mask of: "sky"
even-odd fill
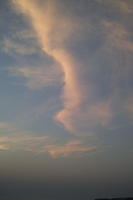
[[[0,3],[0,200],[85,200],[99,198],[133,196],[133,177],[132,173],[133,165],[133,69],[132,65],[133,61],[133,0],[20,0],[1,0]]]

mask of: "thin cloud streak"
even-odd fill
[[[8,150],[10,148],[6,145],[1,145],[0,143],[0,151]]]
[[[131,36],[124,26],[121,24],[115,21],[107,21],[107,20],[103,22],[103,24],[105,28],[106,31],[107,29],[107,38],[106,36],[107,41],[107,45],[109,44],[110,47],[113,47],[119,49],[119,50],[130,51],[132,52],[133,50],[133,42],[130,40],[129,39]]]
[[[5,133],[1,134],[0,137],[0,151],[10,151],[15,152],[19,150],[22,151],[30,152],[37,155],[43,154],[47,154],[53,159],[55,159],[59,157],[67,157],[72,155],[77,156],[82,156],[82,153],[88,153],[94,151],[98,149],[98,145],[88,145],[84,140],[80,139],[72,139],[61,144],[51,137],[47,136],[36,136],[32,134],[32,132],[27,131],[23,131],[13,124],[6,122],[0,122],[0,128],[1,130],[5,129]],[[14,130],[11,128],[14,127]]]
[[[81,141],[77,140],[73,140],[75,141],[71,141],[61,146],[62,145],[48,145],[43,149],[46,150],[47,150],[49,154],[50,154],[52,158],[65,157],[66,157],[72,154],[78,153],[79,156],[82,153],[86,152],[90,152],[95,150],[98,148],[95,146],[90,146],[84,145]]]
[[[15,76],[25,78],[25,84],[28,88],[33,89],[40,89],[47,86],[56,85],[61,81],[61,77],[62,77],[61,73],[59,69],[56,65],[52,66],[46,65],[46,67],[42,66],[35,66],[37,67],[32,66],[14,67],[9,67],[8,70],[11,75],[17,77]]]
[[[109,5],[111,8],[116,9],[117,12],[121,12],[123,14],[127,15],[128,14],[132,14],[133,12],[132,7],[132,3],[131,5],[130,1],[120,0],[115,1],[117,0],[106,0],[108,1],[102,0],[97,0],[98,2],[106,5]]]
[[[28,45],[23,43],[23,44],[12,40],[10,39],[4,39],[2,43],[2,51],[6,53],[7,54],[11,55],[15,54],[24,56],[25,55],[35,55],[33,54],[37,53],[37,48],[33,47],[29,47]]]
[[[0,146],[3,147],[3,150],[15,151],[18,150],[31,151],[35,150],[38,145],[42,145],[43,144],[47,141],[48,137],[46,136],[33,136],[26,134],[22,134],[18,133],[16,134],[12,134],[4,136],[0,136]],[[5,146],[5,150],[4,148]]]
[[[63,145],[59,145],[52,142],[50,138],[46,136],[35,136],[20,134],[9,134],[11,135],[1,136],[0,137],[0,150],[5,151],[15,151],[20,150],[34,153],[35,154],[43,154],[47,153],[54,159],[60,157],[65,157],[69,156],[73,154],[77,154],[78,155],[84,152],[90,152],[97,149],[97,147],[95,146],[89,146],[83,143],[85,142],[78,140],[72,140],[68,142]]]

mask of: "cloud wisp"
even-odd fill
[[[116,10],[118,11],[116,12],[121,12],[123,14],[127,15],[128,14],[132,14],[133,13],[132,8],[132,2],[128,1],[120,0],[114,1],[116,0],[106,0],[108,1],[100,0],[96,0],[99,2],[103,4],[107,4],[108,5]]]
[[[61,81],[61,73],[59,69],[56,65],[52,66],[46,65],[46,67],[42,66],[36,66],[38,67],[31,66],[15,67],[11,67],[10,66],[9,71],[12,76],[18,77],[22,77],[25,78],[26,81],[25,84],[28,88],[33,89],[40,89],[47,86],[56,85]]]
[[[132,37],[131,36],[124,26],[115,21],[107,21],[107,20],[103,22],[103,23],[105,27],[105,31],[106,29],[108,33],[107,34],[107,43],[108,43],[110,47],[112,47],[116,48],[120,50],[125,50],[130,52],[131,51],[132,53],[133,49],[133,42],[128,39],[128,38]]]
[[[84,144],[83,143],[82,141],[78,140],[74,140],[72,141],[71,141],[63,145],[46,145],[44,148],[45,151],[49,151],[48,152],[51,156],[52,158],[65,157],[66,157],[72,154],[77,154],[79,155],[86,152],[90,152],[95,150],[98,148],[95,146],[88,146]]]
[[[10,55],[14,55],[14,54],[23,56],[26,55],[35,55],[33,54],[37,53],[37,48],[35,47],[30,47],[26,44],[23,43],[23,44],[19,42],[14,41],[10,39],[4,39],[2,43],[2,51],[5,52],[5,53]]]
[[[34,136],[32,132],[28,131],[24,131],[20,129],[14,124],[6,122],[0,122],[0,151],[10,151],[14,152],[19,151],[23,151],[30,152],[37,155],[47,154],[53,159],[55,159],[59,157],[68,157],[72,155],[77,156],[82,156],[82,153],[90,153],[98,148],[98,146],[94,145],[88,145],[85,141],[80,138],[78,140],[76,139],[71,139],[61,144],[51,137],[45,135],[45,136],[39,135],[41,136]]]
[[[57,143],[52,142],[50,138],[46,136],[31,136],[31,134],[9,134],[11,135],[1,136],[0,137],[0,151],[16,151],[20,150],[34,153],[35,154],[43,154],[47,153],[54,159],[60,157],[65,157],[69,156],[73,154],[77,154],[78,155],[84,152],[90,152],[97,149],[97,147],[95,146],[89,146],[83,143],[85,142],[78,140],[72,140],[68,142],[63,145],[55,144]]]
[[[14,151],[19,149],[20,150],[30,151],[30,150],[32,151],[37,145],[44,144],[45,141],[46,143],[47,137],[45,136],[37,137],[26,134],[9,134],[11,135],[1,136],[0,137],[0,142],[1,150],[10,150]]]

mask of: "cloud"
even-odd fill
[[[20,133],[22,134],[12,134],[4,136],[0,136],[0,150],[16,151],[18,150],[27,151],[37,154],[42,154],[47,153],[53,158],[70,156],[72,154],[76,154],[78,155],[85,152],[90,152],[97,149],[97,147],[95,146],[91,146],[85,145],[83,141],[77,140],[73,140],[68,142],[63,145],[59,145],[54,143],[56,142],[52,142],[51,138],[50,138],[46,136],[33,136],[30,134],[25,134]]]
[[[72,109],[72,113],[78,107],[82,100],[83,96],[81,93],[81,87],[78,79],[77,64],[74,59],[64,46],[64,41],[68,39],[71,35],[73,31],[73,27],[74,23],[68,18],[59,15],[59,13],[54,1],[46,1],[44,6],[40,6],[38,2],[36,1],[27,1],[23,0],[25,1],[12,1],[16,4],[17,10],[22,12],[28,16],[32,25],[36,32],[38,40],[44,51],[46,53],[59,63],[61,71],[63,72],[64,76],[64,87],[62,97],[62,99],[64,103],[64,109],[57,114],[57,119],[61,122],[60,118],[68,114]],[[65,125],[65,122],[64,125],[67,129],[67,121]]]
[[[13,124],[5,122],[0,122],[0,130],[5,130],[5,132],[2,132],[0,136],[0,151],[17,151],[19,150],[24,151],[31,152],[34,154],[48,154],[52,157],[51,158],[55,159],[59,157],[67,157],[73,155],[81,155],[84,153],[91,152],[99,148],[95,145],[88,145],[85,140],[79,139],[72,139],[59,145],[59,141],[58,141],[51,137],[47,136],[37,136],[33,135],[33,133],[29,131],[23,131]],[[14,127],[14,129],[11,128]]]
[[[133,43],[131,39],[131,33],[126,25],[118,19],[123,13],[130,13],[130,2],[129,4],[123,1],[96,1],[106,4],[107,10],[111,7],[111,11],[109,11],[110,21],[101,10],[101,6],[97,5],[98,10],[91,5],[97,15],[95,19],[92,12],[89,19],[89,13],[85,16],[82,9],[82,14],[78,15],[76,10],[67,9],[67,13],[63,1],[55,0],[47,1],[25,0],[21,1],[17,0],[11,0],[18,13],[24,14],[27,23],[29,23],[36,33],[36,37],[41,48],[53,61],[58,64],[60,71],[63,76],[58,77],[53,69],[52,77],[49,82],[49,74],[42,74],[40,77],[41,70],[34,69],[34,73],[27,67],[17,69],[15,74],[23,76],[27,79],[27,86],[33,88],[49,83],[54,76],[62,80],[58,83],[62,85],[62,92],[60,96],[62,103],[62,109],[57,112],[53,118],[70,132],[78,134],[88,134],[96,127],[107,127],[116,113],[114,108],[118,105],[117,99],[112,97],[117,89],[121,86],[123,80],[128,78],[130,75],[125,76],[126,72],[131,70],[129,64],[127,68],[123,66],[119,67],[120,54],[122,53],[126,56],[131,54],[133,50]],[[105,72],[109,79],[106,81],[104,76]],[[94,60],[94,62],[89,62],[89,58]],[[122,96],[119,92],[118,96],[122,98]]]
[[[81,68],[81,64],[69,51],[66,47],[67,41],[68,43],[72,40],[70,39],[75,37],[75,32],[81,30],[82,25],[76,22],[74,16],[73,18],[67,15],[61,13],[58,8],[58,1],[47,1],[42,5],[40,6],[39,2],[34,0],[30,1],[25,0],[21,1],[13,0],[14,5],[16,6],[16,10],[23,13],[28,17],[30,22],[36,33],[38,41],[42,47],[43,51],[53,58],[57,62],[59,63],[60,69],[64,75],[63,85],[63,89],[62,93],[61,98],[63,102],[64,108],[56,114],[55,119],[62,124],[63,124],[66,129],[72,132],[76,132],[78,128],[75,127],[75,119],[77,119],[77,115],[82,115],[81,107],[84,102],[85,98],[89,95],[88,92],[89,90],[90,92],[89,85],[86,88],[81,74],[84,73]],[[84,111],[86,116],[87,114],[90,119],[91,117],[89,112]],[[93,108],[90,108],[91,112]],[[105,117],[102,115],[102,119]]]
[[[32,55],[36,53],[37,53],[38,49],[35,47],[27,45],[26,43],[18,42],[11,39],[4,39],[2,42],[2,51],[3,51],[8,54],[11,55],[9,54],[13,55],[15,54],[24,56],[25,55]]]
[[[133,97],[129,97],[131,98],[128,98],[125,104],[125,109],[128,114],[129,117],[132,121],[133,119]]]
[[[8,150],[10,148],[6,145],[0,145],[0,151]]]
[[[0,136],[0,146],[2,147],[6,147],[5,150],[12,150],[10,151],[18,150],[33,151],[35,147],[35,150],[37,146],[43,144],[47,141],[47,137],[46,136],[42,136],[38,137],[32,136],[31,135],[27,133],[28,134],[22,133],[24,134],[16,133],[18,134],[14,133],[16,134],[12,134],[4,136]],[[4,151],[4,148],[3,149]]]
[[[97,149],[97,147],[95,146],[88,146],[84,144],[79,140],[75,140],[71,141],[61,146],[62,145],[49,145],[45,146],[43,150],[42,151],[44,150],[45,152],[45,150],[48,151],[48,152],[51,156],[53,158],[61,157],[65,157],[70,155],[73,154],[77,154],[78,152],[78,155],[85,152],[90,152]]]
[[[91,123],[102,124],[103,126],[108,124],[109,122],[112,117],[111,102],[109,101],[104,102],[103,100],[103,102],[95,104],[91,106],[90,107],[88,112],[90,115],[90,120],[89,120]]]
[[[49,64],[44,64],[47,66],[38,66],[36,67],[32,66],[24,67],[9,67],[8,69],[10,73],[12,76],[16,76],[24,78],[26,80],[25,84],[28,88],[33,89],[37,89],[42,88],[47,86],[56,85],[61,81],[61,77],[62,77],[61,73],[59,69],[56,65],[52,66],[53,65],[49,66]]]
[[[105,126],[109,125],[113,115],[112,108],[111,110],[112,102],[109,100],[105,100],[107,101],[96,102],[89,104],[80,106],[76,109],[74,111],[72,110],[68,110],[68,112],[64,111],[66,112],[63,111],[57,114],[58,120],[64,124],[65,124],[66,128],[72,132],[76,134],[81,134],[83,135],[90,134],[90,131],[92,131],[94,127],[99,126]]]
[[[120,12],[125,15],[126,13],[126,15],[129,14],[133,13],[132,6],[133,8],[132,1],[128,0],[130,1],[126,0],[127,1],[123,0],[116,0],[118,1],[114,0],[106,0],[108,1],[102,0],[97,0],[98,2],[103,4],[108,5],[114,10],[114,9],[118,12]]]
[[[21,40],[24,39],[22,40],[26,40],[33,39],[31,40],[36,39],[36,37],[34,31],[30,29],[25,29],[23,28],[22,30],[18,31],[15,32],[12,37],[15,38],[17,38]]]
[[[129,3],[131,2],[121,1],[123,0],[119,1],[115,1],[115,3],[118,7],[122,13],[126,14],[130,14],[133,13],[133,5],[131,4]]]
[[[131,35],[130,36],[130,32],[128,32],[126,28],[121,24],[115,21],[107,21],[107,20],[103,22],[104,27],[107,28],[104,30],[107,30],[107,45],[108,43],[110,47],[116,48],[120,50],[129,51],[133,51],[133,43],[130,39]]]
[[[5,150],[14,151],[19,150],[32,151],[39,147],[39,145],[44,145],[48,138],[47,136],[33,136],[31,132],[27,131],[23,131],[19,129],[19,127],[15,124],[7,122],[0,122],[0,150]]]

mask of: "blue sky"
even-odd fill
[[[105,195],[111,196],[116,195],[128,196],[133,195],[131,188],[133,181],[132,177],[133,157],[133,134],[133,69],[132,65],[133,61],[133,37],[132,33],[133,29],[132,23],[133,15],[133,4],[132,0],[75,0],[68,1],[64,0],[7,0],[0,2],[0,107],[1,114],[0,117],[0,150],[1,158],[0,175],[2,180],[6,182],[8,177],[13,182],[17,180],[21,186],[26,184],[27,179],[31,185],[36,181],[53,181],[59,185],[70,182],[72,185],[76,183],[82,186],[81,193],[85,192],[85,200],[88,194],[90,198],[97,195],[103,197],[103,189],[106,184]],[[8,196],[2,196],[3,198],[8,199]],[[118,185],[118,191],[114,190]],[[97,185],[102,185],[99,189]],[[71,194],[75,194],[73,189]],[[9,192],[9,196],[14,194]]]

